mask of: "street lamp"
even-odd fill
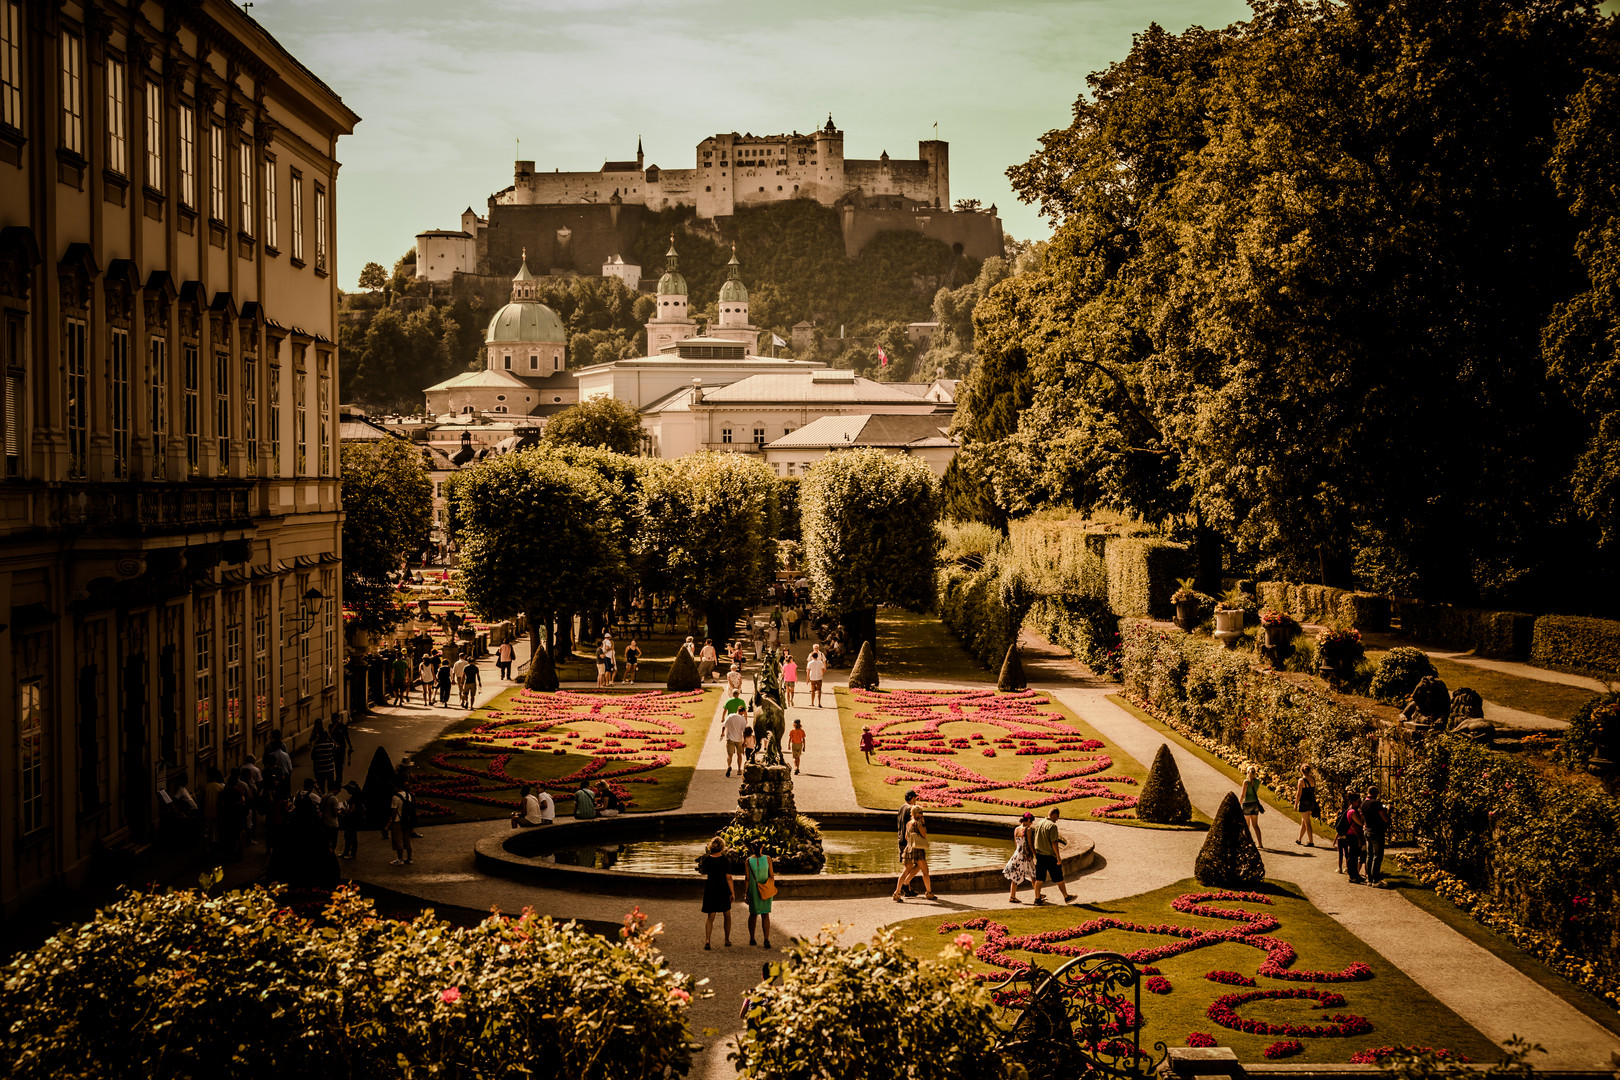
[[[326,597],[316,588],[312,587],[303,594],[303,606],[300,615],[302,623],[302,633],[306,635],[311,631],[316,619],[320,616]]]

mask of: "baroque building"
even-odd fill
[[[0,479],[0,705],[0,912],[92,876],[99,861],[154,840],[170,793],[259,755],[276,728],[294,744],[342,709],[341,540],[336,394],[335,147],[359,117],[237,5],[223,0],[0,0],[0,302],[4,464]]]

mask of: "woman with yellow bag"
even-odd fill
[[[773,898],[777,890],[774,880],[774,870],[770,858],[763,854],[763,842],[756,839],[749,843],[745,869],[749,918],[750,945],[756,944],[755,935],[756,918],[763,918],[763,947],[770,949],[770,916]]]

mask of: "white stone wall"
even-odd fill
[[[472,235],[439,234],[420,234],[416,240],[416,269],[415,276],[419,279],[437,282],[449,282],[456,271],[471,272],[476,271],[476,241]]]

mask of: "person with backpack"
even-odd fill
[[[389,865],[406,865],[414,861],[411,840],[416,824],[416,810],[406,777],[406,769],[402,767],[396,774],[396,789],[391,799],[389,816],[382,835],[390,839],[396,855]]]
[[[1380,798],[1379,788],[1372,786],[1361,803],[1360,814],[1364,830],[1365,853],[1364,858],[1364,875],[1367,882],[1376,887],[1383,887],[1382,861],[1391,817],[1387,807]]]

